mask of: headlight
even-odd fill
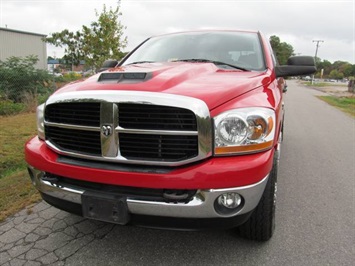
[[[214,147],[214,151],[216,155],[252,153],[269,149],[273,146],[273,142],[275,133],[275,112],[270,109],[258,107],[253,108],[245,108],[230,110],[219,115],[214,118],[215,138]]]
[[[45,140],[44,125],[44,104],[37,106],[36,116],[37,114],[37,125],[38,137],[43,140]]]

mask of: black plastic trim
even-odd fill
[[[89,168],[108,170],[120,171],[125,172],[151,173],[160,174],[165,174],[169,173],[176,168],[171,167],[142,165],[117,164],[117,163],[102,162],[83,159],[68,157],[60,155],[56,161],[59,163],[67,164],[77,166]]]
[[[112,185],[99,183],[80,180],[61,176],[46,172],[42,178],[43,181],[51,182],[54,185],[58,187],[76,187],[84,190],[85,191],[89,191],[104,195],[112,195],[128,197],[139,200],[154,201],[175,203],[179,202],[182,203],[186,203],[192,200],[197,191],[196,189],[185,190],[179,189],[165,189],[147,188],[135,187]]]
[[[147,73],[143,72],[124,72],[126,73],[120,72],[104,72],[99,76],[98,81],[100,83],[129,83],[129,84],[133,83],[144,82],[152,78],[153,74],[150,72]]]
[[[48,203],[49,204],[59,209],[75,214],[81,216],[83,216],[82,212],[82,208],[81,204],[79,204],[64,200],[56,198],[40,192],[42,199]]]

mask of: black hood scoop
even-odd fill
[[[152,73],[136,72],[127,72],[123,73],[119,72],[104,72],[106,73],[101,73],[101,74],[98,79],[98,82],[103,83],[132,83],[143,82],[148,80],[152,77]]]

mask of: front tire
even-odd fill
[[[261,198],[259,203],[248,220],[243,224],[236,228],[237,232],[240,236],[250,240],[262,241],[266,241],[270,239],[274,233],[275,225],[276,194],[277,190],[277,183],[278,161],[276,154],[274,161],[273,166],[271,171],[263,194]]]

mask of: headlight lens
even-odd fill
[[[37,114],[37,125],[38,137],[43,140],[45,140],[44,125],[44,104],[37,106],[36,116]]]
[[[266,150],[272,147],[275,133],[275,113],[272,109],[261,108],[245,108],[230,110],[219,115],[214,118],[215,137],[214,150],[216,155],[236,154],[251,153]]]
[[[232,145],[236,143],[240,143],[242,142],[247,138],[248,134],[248,127],[247,123],[242,117],[234,116],[228,117],[228,116],[220,122],[217,127],[218,140],[221,140],[222,143],[230,144]]]

